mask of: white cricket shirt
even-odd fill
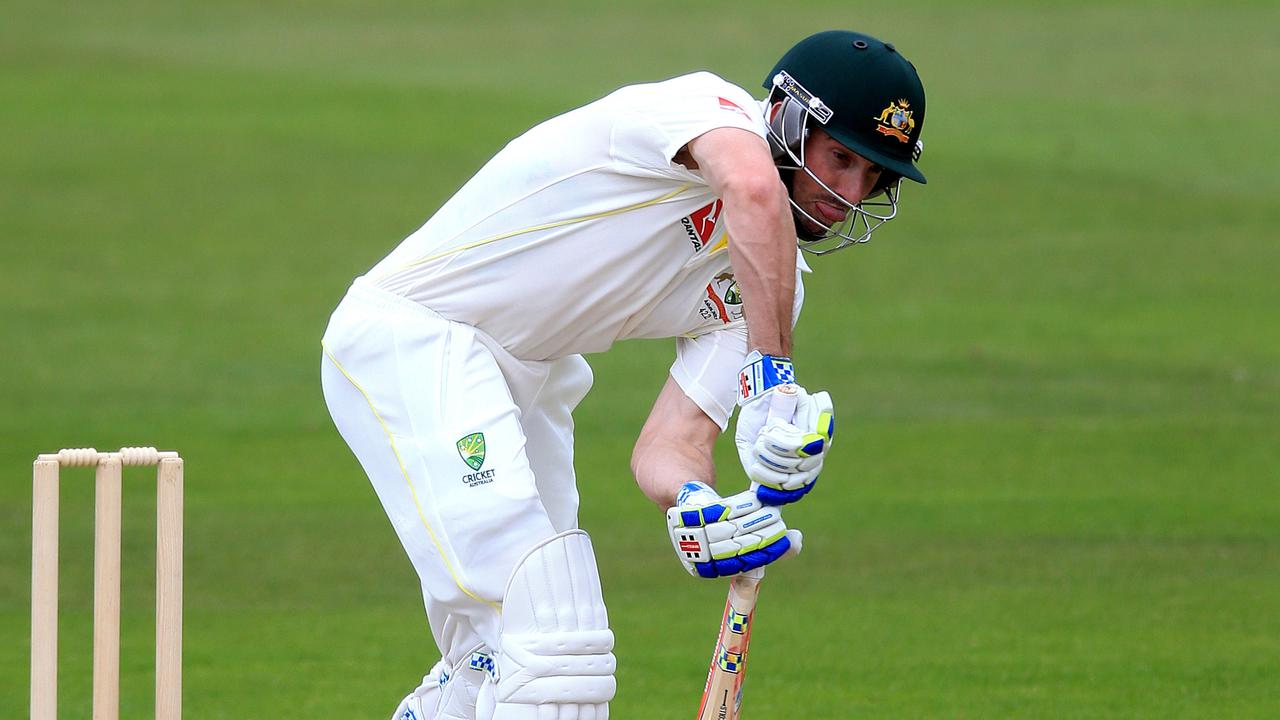
[[[688,395],[723,428],[733,407],[736,372],[747,349],[741,301],[729,262],[720,202],[700,175],[671,160],[689,141],[717,127],[737,127],[765,137],[763,110],[747,91],[705,71],[657,83],[624,87],[595,102],[539,124],[504,147],[432,217],[364,276],[372,284],[427,306],[446,318],[478,327],[520,360],[544,360],[605,350],[619,339],[680,337],[673,375]],[[802,290],[797,279],[797,313]]]

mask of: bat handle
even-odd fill
[[[730,586],[732,591],[739,595],[753,595],[758,592],[757,588],[764,578],[765,572],[764,566],[746,571],[732,577],[730,581]]]
[[[730,580],[725,610],[711,662],[697,718],[701,720],[737,720],[739,716],[743,676],[750,631],[761,581],[764,576],[764,568],[758,568],[733,576]]]

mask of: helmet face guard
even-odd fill
[[[803,172],[829,195],[829,202],[846,209],[844,220],[829,223],[815,217],[789,197],[795,219],[800,250],[815,255],[823,255],[854,245],[868,242],[876,229],[896,216],[902,177],[885,169],[880,181],[866,198],[852,202],[831,188],[809,168],[805,160],[805,148],[812,123],[825,124],[830,115],[821,99],[812,95],[785,72],[779,72],[773,79],[774,87],[769,96],[768,133],[776,164],[780,170]],[[809,231],[803,219],[824,230],[820,234]]]
[[[868,241],[875,230],[896,216],[903,177],[924,183],[925,178],[915,166],[924,146],[919,137],[923,122],[924,104],[923,89],[913,67],[891,45],[865,35],[843,31],[828,31],[803,40],[782,58],[764,84],[768,88],[767,131],[774,159],[789,187],[794,187],[794,172],[802,172],[829,196],[826,201],[846,210],[843,219],[832,223],[816,217],[791,199],[800,249],[819,256]],[[865,198],[844,198],[809,168],[805,156],[807,139],[812,128],[820,128],[852,152],[883,168],[881,177]],[[797,75],[807,78],[802,85]]]

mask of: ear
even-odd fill
[[[768,110],[768,121],[772,130],[771,145],[775,159],[780,159],[785,155],[790,154],[797,158],[803,158],[802,152],[804,140],[809,136],[806,124],[808,113],[807,109],[789,97],[784,96],[779,100],[773,103]],[[782,138],[781,144],[777,142],[777,138]]]

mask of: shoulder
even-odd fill
[[[742,95],[750,97],[749,93],[743,88],[710,71],[698,71],[676,77],[666,81],[677,87],[686,88],[690,91],[722,92]]]
[[[620,172],[649,174],[656,172],[662,176],[683,181],[701,181],[700,177],[691,174],[684,166],[675,167],[671,164],[678,152],[692,140],[712,130],[723,127],[741,128],[763,137],[765,125],[761,106],[743,89],[710,72],[696,72],[655,83],[627,86],[610,95],[608,105],[611,115],[610,154]]]
[[[764,114],[759,104],[747,90],[709,71],[699,71],[656,82],[625,86],[611,96],[629,105],[644,107],[655,101],[686,102],[696,104],[704,100],[709,108],[739,112],[748,117]]]

